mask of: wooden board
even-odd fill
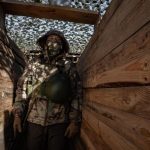
[[[93,145],[93,147],[97,150],[98,146],[99,148],[99,150],[111,150],[108,146],[103,140],[97,133],[97,132],[94,131],[90,126],[86,120],[83,120],[82,123],[82,129],[81,130],[87,134],[89,139]],[[85,142],[86,145],[89,145],[87,144],[89,143]]]
[[[108,126],[102,122],[89,111],[84,110],[83,113],[83,117],[89,124],[98,135],[98,136],[102,138],[105,143],[113,150],[142,150],[138,148],[129,141],[127,140],[112,129]]]
[[[4,10],[5,13],[8,14],[25,16],[41,18],[51,19],[67,21],[79,23],[94,24],[95,24],[98,18],[99,17],[98,12],[89,11],[85,10],[72,8],[59,6],[52,6],[43,4],[35,3],[28,3],[14,1],[16,2],[14,2],[10,0],[2,0],[1,2],[0,0],[0,4]]]
[[[131,85],[132,82],[133,86],[135,84],[150,84],[150,55],[146,55],[141,58],[135,59],[124,65],[102,73],[98,73],[94,74],[91,76],[89,74],[85,74],[85,79],[84,77],[83,83],[84,87],[96,87],[107,86],[111,87],[112,85],[116,87],[126,85],[126,86]]]
[[[80,135],[82,139],[85,143],[86,147],[86,150],[96,150],[96,149],[93,145],[93,144],[90,140],[88,136],[84,130],[81,130],[81,135]]]
[[[133,113],[144,118],[150,119],[150,86],[143,86],[139,87],[139,86],[137,87],[131,87],[113,88],[106,88],[92,89],[88,89],[84,90],[84,98],[85,102],[90,102],[95,103],[96,106],[97,102],[99,104],[113,108]]]
[[[112,15],[113,16],[120,5],[122,1],[123,0],[114,0],[110,3],[112,4],[107,8],[107,10],[104,16],[103,17],[102,21],[100,16],[95,26],[95,28],[94,33],[85,49],[82,55],[82,58],[86,58],[88,54],[87,51],[91,50],[93,46],[99,37],[99,36],[103,31],[105,27],[106,25],[107,27],[107,25],[111,19]]]
[[[92,115],[91,116],[91,117],[85,120],[90,120],[88,119],[94,120],[93,118],[97,119],[101,122],[102,122],[111,128],[116,132],[138,147],[141,150],[149,150],[150,146],[150,120],[145,119],[128,113],[111,108],[106,107],[98,104],[94,105],[94,103],[90,104],[90,103],[86,105],[83,112],[88,116]],[[95,124],[94,121],[93,123]],[[83,115],[84,117],[84,114]]]
[[[26,64],[26,63],[23,57],[23,53],[21,57],[21,55],[19,55],[19,50],[20,49],[15,49],[15,47],[11,48],[13,47],[8,47],[8,45],[7,45],[1,41],[0,42],[0,47],[2,52],[0,56],[1,58],[1,63],[2,63],[4,62],[4,64],[8,64],[9,67],[13,65],[13,62],[18,62],[18,65],[19,63],[21,67],[24,68],[24,67]],[[16,51],[18,50],[18,54]],[[7,61],[5,62],[3,61]]]
[[[90,83],[91,82],[95,80],[96,76],[98,76],[102,73],[106,71],[114,69],[114,68],[122,66],[135,60],[136,59],[138,59],[144,57],[144,55],[150,55],[150,23],[149,23],[146,25],[133,36],[128,40],[122,44],[117,48],[110,53],[105,57],[97,63],[83,73],[82,72],[80,69],[80,73],[85,83],[86,81],[88,82],[86,86],[91,86]],[[147,65],[146,63],[143,67]]]
[[[0,27],[1,29],[5,29],[5,18],[2,7],[0,5]]]
[[[17,61],[23,68],[26,64],[25,60],[23,52],[21,51],[20,50],[16,44],[12,40],[5,32],[3,29],[0,29],[0,42],[2,55],[4,55],[4,57],[10,57],[11,59],[15,59],[15,61]]]
[[[92,66],[93,67],[87,70],[92,70],[92,68],[94,68],[93,71],[98,70],[99,70],[99,74],[100,73],[107,70],[111,69],[117,66],[120,66],[124,64],[129,62],[134,59],[140,57],[145,54],[150,55],[150,50],[149,52],[150,46],[150,22],[147,24],[142,28],[135,34],[126,41],[123,43],[118,47],[112,51],[102,59],[99,60],[96,64]],[[95,73],[97,72],[92,72]]]
[[[23,71],[26,64],[25,59],[24,61],[24,56],[23,54],[11,39],[6,35],[5,31],[1,29],[0,32],[0,50],[1,48],[0,57],[1,62],[0,64],[0,68],[1,70],[5,70],[11,79],[14,83],[14,88],[16,85],[17,79],[19,78]]]
[[[147,23],[150,21],[150,11],[149,7],[150,5],[150,1],[148,0],[140,1],[142,0],[124,0],[121,4],[120,6],[114,14],[109,22],[103,31],[104,32],[98,31],[96,32],[100,32],[99,37],[91,48],[85,51],[85,52],[89,54],[85,57],[82,55],[78,66],[79,66],[80,71],[84,71],[91,67],[92,68],[94,64],[103,59],[107,55],[126,41],[132,36]]]

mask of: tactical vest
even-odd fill
[[[42,96],[44,96],[49,100],[54,103],[62,104],[70,100],[71,94],[72,93],[71,89],[71,85],[70,80],[67,74],[62,72],[57,72],[57,73],[52,76],[51,76],[42,83],[39,87],[40,88],[39,93]]]

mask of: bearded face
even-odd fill
[[[62,44],[59,42],[48,42],[47,44],[47,48],[48,56],[51,57],[58,55],[61,51],[62,47]]]
[[[56,35],[51,35],[47,38],[45,46],[45,50],[47,54],[47,55],[49,58],[54,57],[59,55],[62,51],[63,46],[62,45],[62,41],[60,37]]]

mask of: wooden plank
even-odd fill
[[[90,89],[85,89],[84,92],[84,99],[85,101],[90,102],[101,104],[105,106],[111,107],[117,109],[133,113],[144,118],[150,119],[150,86],[143,86],[139,87],[130,87],[112,88],[108,88]]]
[[[81,129],[81,135],[80,135],[83,140],[86,144],[86,150],[96,150],[96,148],[92,145],[94,144],[90,141],[89,137],[84,130]]]
[[[23,68],[26,64],[23,52],[20,50],[14,42],[15,41],[12,41],[10,37],[7,35],[3,29],[0,29],[0,39],[1,51],[3,51],[2,54],[6,56],[5,57],[15,58],[15,62],[16,60],[19,64],[20,62],[20,64]]]
[[[142,27],[147,23],[150,21],[150,11],[149,7],[150,5],[150,1],[148,0],[140,1],[142,0],[124,0],[111,19],[105,28],[102,33],[98,31],[100,34],[98,39],[91,49],[87,49],[89,50],[85,52],[89,54],[85,57],[81,55],[81,60],[78,66],[79,66],[80,70],[84,71],[91,67],[99,61],[101,60],[112,51],[118,47],[123,43],[126,41]]]
[[[25,59],[24,61],[23,53],[21,57],[21,50],[20,53],[18,48],[17,50],[17,46],[13,45],[13,47],[8,47],[8,45],[7,45],[1,41],[0,42],[0,47],[2,52],[0,56],[1,57],[2,57],[1,61],[4,57],[6,62],[7,63],[9,67],[13,65],[13,60],[14,62],[18,62],[18,65],[19,63],[21,67],[24,68],[26,64]],[[9,41],[10,43],[13,41]],[[6,61],[7,58],[8,61]],[[18,49],[18,54],[17,52]]]
[[[5,43],[9,43],[8,36],[6,36],[5,30],[2,28],[0,28],[0,41],[3,41]]]
[[[83,120],[82,122],[82,126],[81,130],[82,130],[87,134],[89,139],[92,143],[96,150],[97,148],[98,146],[99,148],[99,150],[111,150],[108,146],[103,140],[100,136],[98,136],[97,132],[94,131],[90,126],[86,120]],[[88,145],[88,143],[84,143],[87,145]]]
[[[9,41],[7,45],[6,46],[11,49],[12,49],[13,52],[15,56],[19,58],[18,60],[18,64],[19,63],[21,63],[23,67],[24,66],[25,66],[27,62],[27,61],[24,54],[19,48],[13,40],[9,37],[7,37]],[[22,64],[20,60],[19,62],[19,59],[20,59],[23,61]]]
[[[83,113],[83,117],[89,124],[93,129],[104,141],[112,150],[142,150],[138,148],[129,141],[127,140],[116,132],[114,131],[116,130],[110,129],[112,128],[108,126],[102,122],[89,111],[87,111],[84,109]]]
[[[95,87],[108,86],[110,87],[116,85],[114,86],[119,86],[119,87],[125,84],[127,86],[132,84],[130,83],[139,84],[149,84],[150,82],[150,55],[147,55],[141,58],[136,59],[124,65],[113,69],[109,71],[106,71],[100,74],[94,74],[94,78],[92,78],[88,75],[86,75],[86,80],[83,80],[84,87]]]
[[[88,55],[87,51],[90,49],[92,49],[92,48],[99,36],[103,31],[105,27],[111,19],[112,15],[113,16],[120,5],[122,1],[123,0],[113,0],[110,5],[107,9],[105,16],[104,14],[102,21],[100,17],[98,18],[98,22],[96,24],[93,36],[91,38],[83,53],[82,52],[82,57],[85,58],[86,58],[87,54]],[[83,60],[81,59],[80,58],[79,63],[77,64],[82,64],[82,62],[80,63],[80,59],[81,61]],[[79,71],[82,71],[82,67],[81,70]],[[77,67],[80,68],[80,67],[81,66]]]
[[[51,19],[53,19],[67,21],[79,23],[94,24],[95,24],[98,18],[99,17],[98,12],[91,11],[79,9],[72,8],[61,6],[52,6],[43,4],[35,3],[31,3],[17,2],[13,2],[9,0],[2,0],[0,3],[6,14],[19,15],[33,17]]]
[[[0,5],[0,27],[1,29],[5,29],[5,18],[2,7]]]
[[[119,134],[124,137],[129,141],[135,145],[141,150],[149,150],[150,146],[150,120],[139,117],[132,114],[121,111],[111,108],[106,107],[102,105],[91,103],[88,103],[84,109],[88,115],[94,114],[91,117],[95,116],[98,120],[102,122],[111,128]]]
[[[150,55],[150,50],[149,52],[150,46],[150,23],[149,23],[145,26],[138,32],[128,40],[124,43],[122,44],[103,59],[101,60],[90,68],[91,69],[86,70],[82,75],[84,81],[85,83],[88,79],[90,82],[85,84],[88,84],[91,86],[90,83],[93,80],[95,80],[95,76],[98,75],[99,75],[103,72],[114,69],[115,67],[119,67],[128,63],[136,59],[138,59],[144,56],[145,55]]]
[[[23,71],[26,64],[25,60],[24,59],[23,54],[11,39],[5,34],[4,30],[0,30],[0,50],[1,48],[0,57],[1,62],[0,65],[0,69],[4,69],[8,74],[11,79],[15,83]]]

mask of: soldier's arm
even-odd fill
[[[78,73],[75,66],[73,64],[70,69],[70,75],[72,90],[72,98],[70,110],[69,114],[69,118],[71,122],[80,123],[82,118],[82,114],[81,110],[82,104],[82,83],[81,81]]]
[[[19,79],[17,85],[16,94],[15,101],[13,105],[13,112],[16,116],[17,115],[21,116],[23,113],[26,107],[27,101],[26,91],[27,77],[29,71],[28,68],[25,68],[24,72],[20,78]]]

